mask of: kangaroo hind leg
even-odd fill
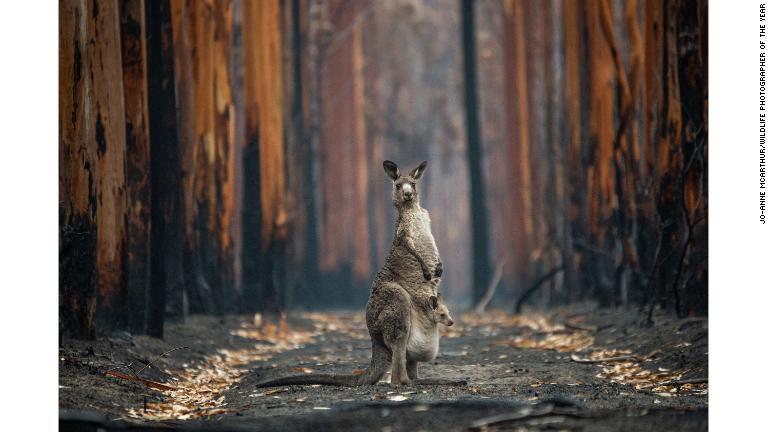
[[[418,362],[417,362],[413,360],[407,360],[406,365],[406,369],[408,377],[410,380],[414,381],[418,379]]]

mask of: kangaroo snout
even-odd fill
[[[403,195],[406,200],[409,200],[413,198],[414,190],[410,183],[404,183],[402,187],[403,191]]]

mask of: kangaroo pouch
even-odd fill
[[[423,318],[419,313],[412,308],[410,312],[411,316],[411,322],[406,351],[406,358],[410,361],[424,362],[433,360],[437,356],[439,349],[439,339],[438,326],[433,323],[424,323]]]

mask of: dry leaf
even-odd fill
[[[261,316],[255,315],[253,324],[245,324],[232,333],[239,336],[268,342],[255,344],[252,348],[240,350],[221,350],[195,365],[184,365],[184,370],[170,372],[177,377],[176,387],[166,386],[162,390],[168,402],[147,405],[147,409],[138,408],[128,410],[128,416],[152,420],[195,419],[213,416],[227,412],[224,392],[239,382],[248,369],[248,365],[253,362],[269,360],[274,354],[295,348],[310,342],[321,332],[316,329],[296,329],[291,327],[283,316],[278,324],[261,322]],[[287,388],[278,388],[261,393],[254,393],[249,397],[259,397],[287,391]]]

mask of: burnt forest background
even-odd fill
[[[430,162],[420,186],[422,205],[431,211],[434,234],[445,266],[441,290],[454,310],[474,305],[495,288],[491,306],[514,309],[518,303],[545,308],[591,299],[603,306],[641,308],[650,325],[655,308],[662,307],[683,316],[707,314],[707,2],[691,0],[616,1],[612,0],[360,0],[59,0],[59,276],[60,334],[86,338],[118,330],[162,336],[164,323],[193,314],[274,313],[295,309],[363,308],[375,273],[390,249],[395,218],[390,183],[380,164],[388,158],[409,170],[425,159]]]

